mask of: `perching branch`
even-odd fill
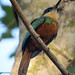
[[[28,30],[35,39],[39,45],[40,47],[47,55],[57,67],[61,72],[63,75],[72,75],[70,74],[69,73],[65,68],[60,62],[59,60],[58,62],[58,60],[49,49],[44,43],[39,36],[32,27],[29,22],[26,18],[25,15],[24,15],[22,10],[16,1],[17,0],[10,0],[13,6],[21,19]]]

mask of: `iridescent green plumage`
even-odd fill
[[[58,23],[57,25],[58,20],[57,19],[57,15],[55,11],[61,1],[62,0],[59,0],[57,4],[53,7],[47,8],[40,17],[36,19],[31,22],[32,27],[35,29],[36,33],[40,35],[40,37],[46,45],[48,44],[56,37],[58,29]],[[28,31],[27,34],[26,34],[22,44],[22,51],[23,55],[22,53],[22,58],[20,66],[20,71],[19,69],[20,75],[21,75],[25,73],[25,75],[26,75],[26,74],[30,60],[30,59],[34,57],[42,51],[42,50],[39,46],[37,42],[33,37],[33,35],[32,37]]]
[[[41,18],[38,18],[34,20],[33,20],[31,24],[34,29],[35,29],[36,31],[37,27],[38,29],[41,24],[45,24],[46,25],[47,24],[48,25],[52,24],[51,25],[55,23],[54,19],[49,17],[43,16],[46,14],[52,11],[53,10],[55,10],[58,6],[61,1],[62,0],[59,0],[57,4],[53,7],[47,8],[40,17]],[[28,34],[26,34],[22,44],[22,49],[23,53],[25,50],[25,46],[27,41],[30,36],[31,36],[29,32],[26,33]]]
[[[48,25],[52,24],[51,25],[55,23],[55,21],[51,18],[47,17],[43,16],[45,17],[41,17],[35,20],[32,24],[32,26],[35,30],[40,27],[41,24],[45,24],[46,25],[47,24]],[[26,33],[28,34],[26,34],[22,44],[22,50],[24,53],[26,43],[29,37],[31,36],[29,32]]]

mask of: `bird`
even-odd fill
[[[61,0],[59,0],[55,6],[51,7],[50,7],[46,9],[45,10],[42,15],[38,18],[34,19],[31,23],[32,27],[34,28],[36,32],[46,45],[47,45],[51,42],[53,41],[53,38],[54,40],[57,35],[58,29],[58,25],[57,10],[59,3],[60,5]],[[22,57],[20,65],[18,74],[21,75],[26,75],[28,68],[30,60],[30,59],[34,58],[36,56],[42,51],[40,47],[36,41],[33,37],[28,31],[24,38],[22,45]]]

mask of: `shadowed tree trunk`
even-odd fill
[[[65,8],[64,8],[63,12],[61,12],[60,20],[58,21],[62,22],[60,24],[60,28],[58,34],[57,39],[48,46],[50,47],[52,51],[56,56],[63,64],[66,68],[70,65],[74,58],[74,54],[72,53],[74,53],[74,49],[71,48],[75,48],[73,46],[75,46],[74,44],[75,44],[74,38],[73,37],[69,38],[67,37],[71,37],[69,36],[71,35],[75,37],[75,35],[70,33],[69,29],[67,29],[66,33],[64,30],[68,27],[63,28],[64,26],[63,22],[64,23],[67,24],[63,21],[65,21],[64,19],[65,17],[65,13],[68,13],[66,16],[67,18],[67,15],[71,14],[69,13],[67,12],[71,10],[68,9],[68,10],[65,9],[69,7],[68,6]],[[41,53],[41,54],[31,60],[31,61],[27,75],[39,75],[37,74],[42,75],[51,75],[49,74],[53,75],[57,75],[61,74],[57,68],[55,66],[44,53]],[[18,0],[18,4],[19,3],[27,18],[30,22],[35,18],[39,17],[43,12],[44,10],[45,9],[51,6],[54,6],[57,2],[59,0],[53,0],[55,1],[51,0],[45,0],[47,1],[43,0],[39,0],[41,1],[35,0]],[[22,56],[21,51],[22,42],[24,38],[27,31],[23,24],[21,20],[19,18],[20,37],[19,35],[20,39],[19,46],[18,46],[15,58],[15,60],[11,73],[11,75],[18,75],[18,70],[20,62]],[[73,40],[73,42],[71,46],[70,43],[71,42],[72,42]],[[68,40],[70,40],[71,38],[71,41],[67,41]],[[68,36],[67,34],[68,32]],[[66,38],[64,38],[65,36]],[[73,17],[72,18],[73,20]]]

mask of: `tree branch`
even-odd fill
[[[10,0],[12,4],[19,16],[23,22],[27,29],[35,39],[39,45],[40,47],[47,55],[57,67],[61,72],[63,75],[71,75],[69,73],[65,68],[60,62],[53,54],[49,49],[44,43],[39,36],[32,27],[29,22],[26,18],[25,15],[24,15],[22,10],[19,5],[16,1],[17,0]]]

